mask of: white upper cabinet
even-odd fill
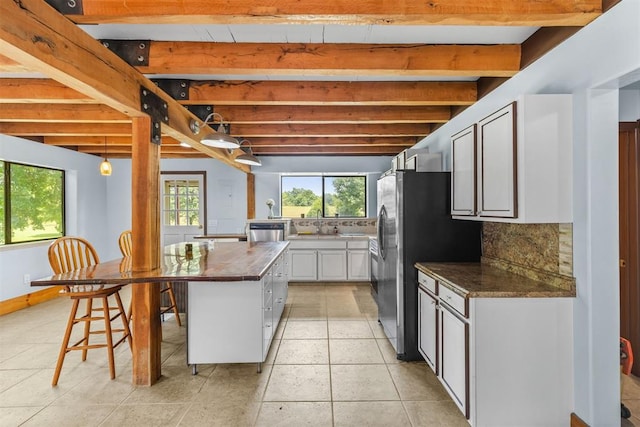
[[[474,139],[473,126],[452,136],[452,214],[455,218],[488,221],[524,223],[561,223],[572,222],[572,104],[571,95],[523,95],[515,102],[506,106],[478,122]],[[469,174],[469,164],[475,165],[475,170]],[[471,149],[475,144],[475,155]],[[475,157],[475,164],[470,159]]]
[[[452,215],[475,215],[476,211],[476,183],[475,174],[476,152],[476,126],[475,124],[453,136],[451,140],[452,162]]]

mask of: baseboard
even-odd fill
[[[579,418],[575,413],[571,413],[570,427],[589,427],[589,425]]]
[[[0,316],[14,312],[55,298],[59,295],[59,292],[62,287],[58,286],[55,286],[48,288],[23,295],[4,301],[0,301]]]

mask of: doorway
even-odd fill
[[[206,234],[206,172],[161,172],[161,247],[175,243],[193,240],[194,236]]]
[[[620,335],[631,342],[634,355],[640,356],[640,277],[639,273],[640,261],[640,121],[634,122],[624,122],[619,124],[619,226],[620,258]],[[632,371],[634,375],[640,376],[640,363],[634,363]]]

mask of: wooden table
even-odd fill
[[[159,285],[164,282],[181,281],[231,282],[236,281],[256,281],[261,280],[277,258],[289,245],[288,241],[273,242],[217,242],[212,250],[208,249],[208,243],[193,242],[191,256],[186,251],[186,242],[165,247],[162,256],[162,267],[151,271],[135,272],[131,271],[131,258],[127,257],[102,263],[89,267],[31,282],[31,286],[44,286],[74,284],[135,284],[151,286],[151,292],[147,293],[143,301],[136,301],[138,293],[132,292],[134,312],[132,324],[134,384],[144,384],[151,385],[156,382],[160,375],[160,333],[159,316],[149,315],[160,311]],[[141,302],[148,310],[134,311]],[[148,369],[149,365],[158,369]]]

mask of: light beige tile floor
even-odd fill
[[[287,305],[262,373],[258,375],[255,365],[199,365],[196,377],[186,363],[186,327],[179,328],[171,317],[163,323],[162,378],[152,387],[131,386],[131,354],[126,344],[116,350],[116,380],[109,380],[106,353],[102,350],[91,351],[86,362],[81,362],[79,353],[70,353],[65,361],[58,387],[50,386],[60,342],[71,302],[62,298],[0,317],[0,426],[156,426],[460,426],[469,425],[424,362],[400,362],[377,322],[377,309],[367,286],[343,285],[294,285],[289,288]],[[123,298],[128,305],[129,292],[125,287]],[[637,399],[631,409],[640,411]]]
[[[629,376],[621,375],[621,389],[622,401],[631,412],[631,417],[628,419],[623,419],[621,425],[624,427],[628,427],[633,426],[640,427],[640,378],[632,375]],[[636,359],[635,362],[640,363]]]

